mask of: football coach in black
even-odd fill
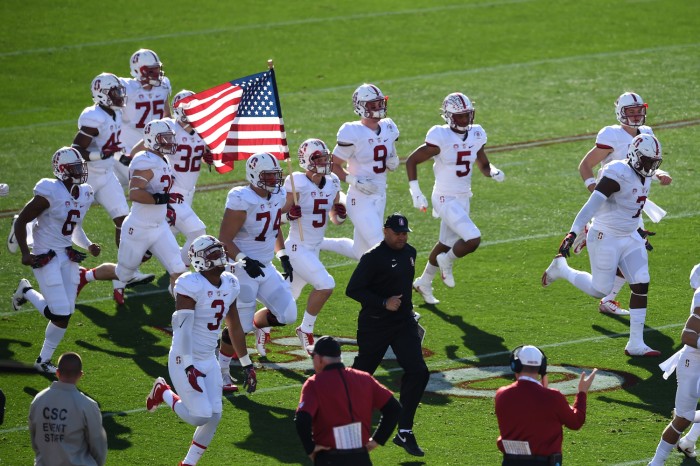
[[[361,304],[357,334],[358,352],[352,368],[373,374],[381,362],[388,347],[392,348],[398,362],[404,371],[400,389],[400,402],[403,408],[398,423],[398,432],[392,441],[414,456],[424,456],[424,452],[418,445],[412,430],[415,413],[429,379],[429,372],[423,357],[417,322],[414,316],[412,301],[412,285],[415,273],[416,249],[407,243],[410,230],[407,218],[398,212],[387,217],[384,227],[384,240],[365,253],[361,258],[349,281],[346,291],[347,296]]]

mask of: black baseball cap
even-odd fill
[[[402,213],[396,212],[387,217],[384,226],[386,228],[391,228],[394,232],[398,233],[405,232],[409,232],[413,231],[409,228],[407,219]]]
[[[312,354],[317,354],[321,356],[334,357],[341,357],[341,349],[339,343],[333,337],[329,336],[323,336],[315,341],[314,345],[310,346],[310,350]]]

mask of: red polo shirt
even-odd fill
[[[313,419],[313,428],[314,442],[318,445],[336,447],[332,428],[360,421],[362,426],[362,445],[366,444],[371,436],[372,416],[373,410],[380,410],[392,396],[392,392],[377,381],[368,373],[345,367],[339,363],[326,366],[323,371],[310,377],[303,385],[297,411],[304,411],[310,414]],[[352,417],[349,411],[352,404]],[[347,392],[345,387],[347,383]]]
[[[562,442],[563,438],[562,425],[576,431],[584,424],[586,415],[586,394],[582,392],[578,393],[573,407],[569,405],[564,395],[557,390],[546,388],[533,381],[521,379],[510,385],[499,389],[495,397],[495,409],[500,432],[497,442],[498,448],[503,451],[502,439],[522,441],[528,441],[532,455],[545,456],[562,452]]]

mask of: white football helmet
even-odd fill
[[[93,101],[97,104],[106,106],[115,109],[125,107],[127,98],[125,88],[116,75],[109,73],[101,73],[92,80],[91,87]]]
[[[168,121],[160,119],[158,120],[154,120],[146,124],[144,128],[144,144],[147,149],[151,150],[163,155],[171,155],[175,153],[177,146],[175,139],[175,132]]]
[[[131,75],[143,85],[160,86],[164,75],[162,68],[162,64],[154,51],[147,49],[138,49],[131,57],[130,63]]]
[[[625,92],[615,101],[616,113],[616,118],[621,124],[633,127],[638,127],[645,124],[646,112],[648,106],[638,94],[631,92]],[[637,112],[633,115],[628,115],[627,112],[631,109],[637,109]]]
[[[86,183],[88,176],[87,162],[83,159],[78,150],[72,147],[62,147],[53,154],[52,158],[53,172],[56,178],[62,181],[70,180],[74,184],[81,184]]]
[[[312,138],[304,141],[300,146],[298,152],[299,165],[305,170],[325,175],[330,174],[332,165],[332,156],[327,146],[322,140]]]
[[[202,272],[210,270],[216,267],[224,267],[227,263],[226,253],[223,244],[216,238],[210,235],[203,235],[196,238],[190,246],[188,252],[188,256],[192,266],[198,272]]]
[[[194,94],[194,92],[189,90],[182,90],[173,97],[171,106],[172,108],[172,114],[175,120],[179,121],[185,125],[190,124],[183,110],[179,107],[177,105],[179,101]]]
[[[283,182],[283,175],[281,167],[275,157],[268,153],[258,153],[253,155],[247,160],[246,167],[246,177],[251,184],[274,194],[279,192]]]
[[[637,173],[645,177],[652,177],[662,162],[662,152],[660,143],[655,137],[649,134],[642,133],[636,136],[632,141],[629,146],[627,157],[630,165]]]
[[[365,83],[357,88],[353,94],[353,100],[354,112],[360,116],[366,118],[377,118],[381,119],[386,117],[387,107],[387,99],[378,87]]]
[[[454,130],[462,132],[468,131],[470,129],[474,119],[475,110],[473,104],[467,96],[458,92],[447,95],[443,101],[441,109],[441,114],[446,123]],[[458,125],[454,119],[454,115],[460,115],[465,113],[467,116],[466,125],[462,126]]]

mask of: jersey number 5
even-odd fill
[[[466,159],[471,155],[471,151],[457,151],[457,158],[456,165],[461,165],[465,166],[465,170],[457,170],[455,174],[459,177],[463,177],[468,175],[471,170],[470,165],[470,161]]]

